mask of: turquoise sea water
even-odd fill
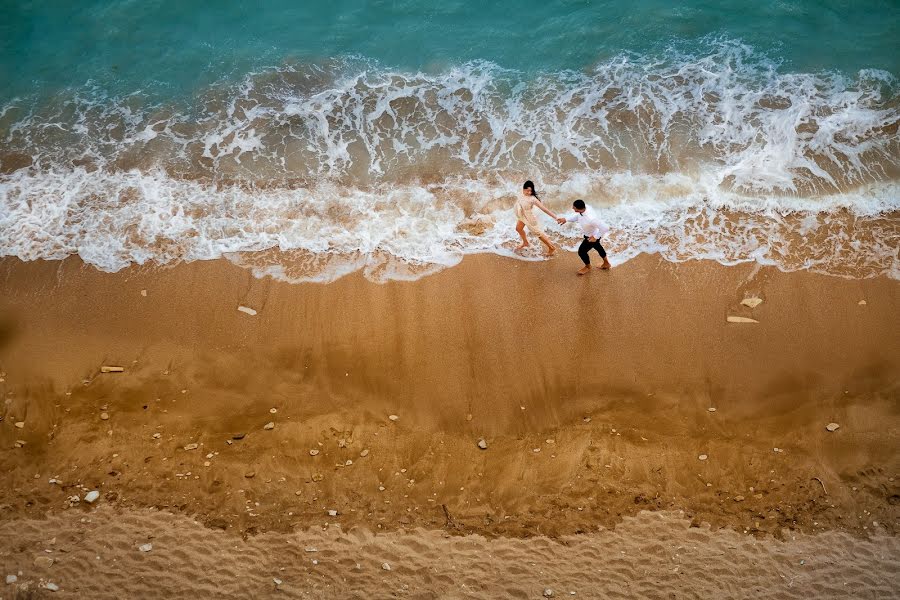
[[[414,278],[457,264],[465,254],[488,252],[512,256],[517,237],[510,208],[525,179],[533,179],[552,209],[562,213],[579,196],[598,206],[613,229],[607,243],[615,264],[642,253],[657,253],[672,261],[710,259],[726,264],[753,261],[787,270],[811,270],[846,277],[900,276],[900,3],[892,0],[668,1],[661,0],[484,2],[376,1],[163,2],[148,0],[0,2],[0,253],[29,260],[73,255],[109,272],[137,263],[227,258],[257,273],[294,281],[328,281],[359,269],[373,281]],[[564,247],[573,245],[573,232],[548,221],[547,232]],[[530,250],[518,258],[539,259]]]
[[[425,0],[304,2],[277,0],[267,2],[133,1],[94,0],[30,2],[5,0],[0,6],[0,94],[7,98],[37,89],[48,90],[94,82],[115,94],[154,90],[161,94],[188,93],[224,77],[239,77],[251,70],[280,65],[285,60],[313,63],[335,57],[358,56],[374,59],[386,67],[437,72],[467,61],[486,60],[503,67],[531,72],[582,69],[623,52],[656,53],[676,42],[689,51],[694,41],[712,35],[739,40],[777,59],[786,70],[806,72],[833,68],[852,73],[867,67],[900,73],[900,3],[892,0],[694,0],[687,2],[644,0],[480,2],[468,1],[430,2]]]

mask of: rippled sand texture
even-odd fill
[[[154,511],[119,511],[104,506],[93,510],[76,510],[44,520],[0,523],[0,568],[3,574],[22,573],[15,584],[6,586],[3,593],[14,598],[50,597],[42,588],[48,581],[60,586],[55,598],[198,598],[221,597],[289,598],[541,598],[549,589],[555,598],[752,598],[780,600],[818,598],[895,598],[900,574],[900,540],[879,533],[865,539],[837,532],[792,536],[789,540],[758,539],[728,530],[693,527],[676,513],[643,513],[625,520],[614,529],[580,536],[522,539],[451,535],[437,531],[411,530],[375,535],[356,528],[345,533],[338,524],[289,534],[270,533],[244,539],[205,527],[185,517]],[[153,548],[145,552],[138,548],[149,543]]]

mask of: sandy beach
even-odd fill
[[[0,597],[31,597],[52,580],[60,597],[208,597],[220,594],[253,597],[540,597],[546,588],[581,597],[895,597],[898,590],[900,333],[898,283],[886,278],[852,280],[750,265],[727,267],[704,261],[671,264],[646,255],[614,269],[577,279],[574,255],[536,264],[489,256],[468,257],[460,266],[414,282],[371,283],[357,274],[327,285],[295,285],[260,278],[223,260],[102,273],[72,257],[61,262],[0,260],[2,411],[0,426],[0,568],[17,578]]]

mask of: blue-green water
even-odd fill
[[[376,60],[386,67],[437,72],[467,61],[486,60],[503,67],[529,72],[581,69],[624,52],[652,54],[675,42],[689,50],[693,41],[713,34],[741,41],[779,60],[785,69],[806,72],[834,68],[851,74],[866,67],[900,73],[900,3],[893,0],[695,0],[675,3],[670,0],[602,1],[546,0],[498,2],[402,0],[392,1],[320,1],[272,0],[264,3],[235,1],[213,3],[190,0],[180,2],[91,0],[17,2],[5,0],[0,8],[0,94],[5,98],[29,93],[36,86],[44,91],[93,81],[115,95],[140,90],[174,94],[190,92],[224,77],[238,77],[251,70],[278,65],[285,60],[313,63],[334,57],[361,56]]]
[[[900,276],[900,2],[884,0],[573,1],[483,2],[381,1],[157,2],[152,0],[0,2],[0,253],[25,259],[60,258],[73,254],[102,269],[115,270],[137,263],[227,258],[256,272],[294,281],[326,281],[360,269],[373,280],[414,278],[457,263],[464,254],[488,252],[510,255],[517,242],[511,207],[524,179],[533,179],[553,210],[563,211],[579,196],[600,207],[613,230],[607,242],[615,264],[647,251],[674,261],[709,259],[728,264],[748,261],[849,277]],[[572,245],[572,232],[548,221],[547,231],[560,245]]]

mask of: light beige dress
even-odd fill
[[[522,196],[517,199],[515,206],[515,212],[517,219],[523,222],[532,233],[539,234],[543,234],[544,230],[539,224],[536,216],[533,211],[535,205],[539,200],[533,196]]]

